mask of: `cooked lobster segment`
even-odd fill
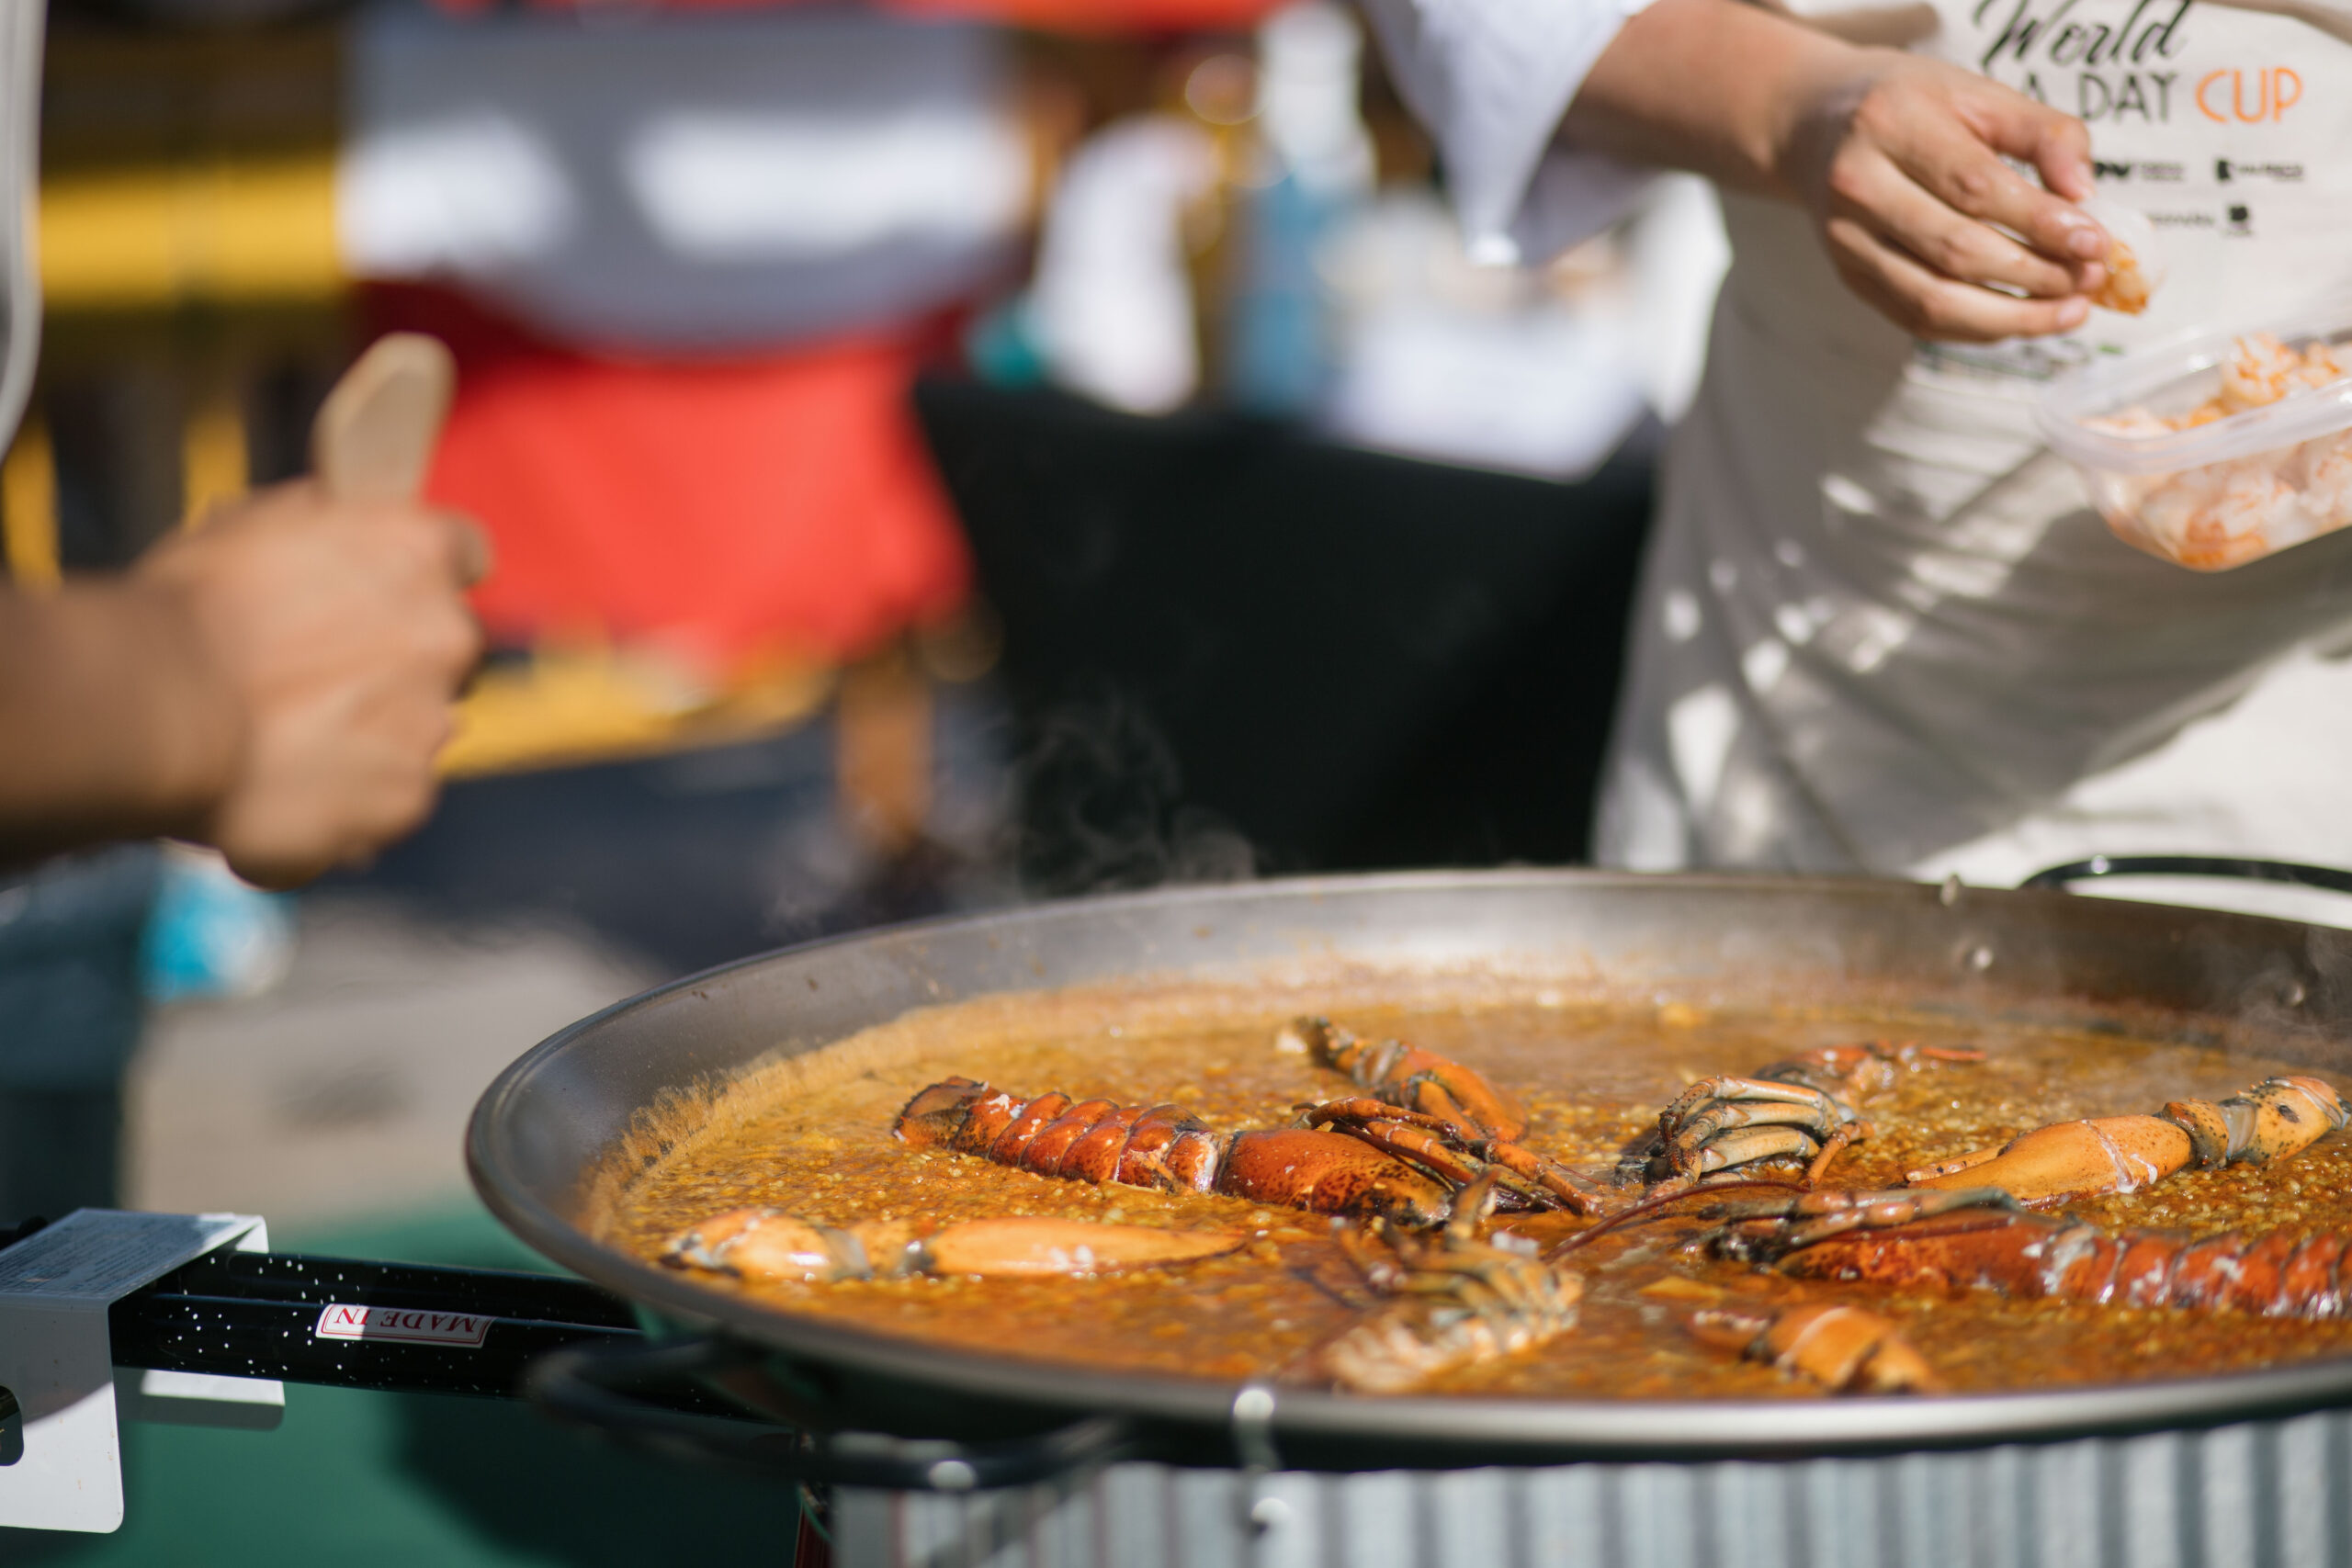
[[[1363,1139],[1305,1127],[1220,1134],[1174,1107],[1124,1108],[1103,1100],[1075,1101],[1056,1091],[1031,1100],[967,1078],[951,1077],[920,1090],[898,1116],[895,1135],[914,1147],[942,1147],[1045,1176],[1157,1189],[1215,1192],[1266,1203],[1334,1213],[1382,1215],[1416,1227],[1441,1224],[1451,1212],[1453,1189]]]
[[[1905,1175],[1911,1185],[1923,1188],[1998,1187],[2027,1205],[2044,1206],[2098,1193],[2136,1191],[2188,1168],[2211,1168],[2240,1161],[2260,1164],[2291,1156],[2347,1123],[2347,1112],[2333,1088],[2314,1077],[2275,1077],[2220,1102],[2172,1101],[2154,1115],[2132,1115],[2059,1122],[2030,1131],[1997,1149],[1981,1151]]]
[[[1700,1241],[1719,1257],[1758,1263],[1792,1276],[1856,1281],[1907,1290],[1991,1291],[2023,1299],[2045,1298],[2134,1307],[2244,1311],[2274,1317],[2328,1319],[2352,1315],[2352,1269],[2344,1265],[2351,1237],[2337,1231],[2301,1235],[2282,1232],[2250,1237],[2233,1232],[2200,1239],[2175,1231],[2133,1228],[2114,1233],[2068,1217],[2025,1212],[1998,1187],[1970,1190],[1806,1193],[1794,1198],[1730,1201],[1704,1212],[1728,1223]]]
[[[1464,1065],[1395,1039],[1375,1043],[1360,1039],[1323,1017],[1295,1018],[1277,1033],[1276,1050],[1306,1055],[1320,1065],[1346,1073],[1366,1093],[1309,1107],[1301,1120],[1348,1134],[1425,1169],[1455,1188],[1493,1169],[1502,1190],[1525,1206],[1566,1209],[1580,1214],[1597,1214],[1623,1203],[1600,1183],[1523,1147],[1528,1112],[1517,1099]]]
[[[1057,1091],[1030,1100],[967,1078],[951,1077],[920,1090],[899,1113],[895,1134],[914,1147],[943,1147],[1044,1175],[1088,1181],[1217,1193],[1324,1213],[1376,1215],[1419,1228],[1442,1224],[1453,1211],[1454,1194],[1490,1172],[1507,1205],[1599,1213],[1621,1203],[1600,1183],[1527,1150],[1487,1125],[1524,1127],[1524,1111],[1469,1068],[1412,1047],[1366,1052],[1320,1021],[1301,1021],[1351,1062],[1389,1064],[1369,1073],[1377,1087],[1435,1111],[1411,1109],[1366,1094],[1308,1107],[1298,1127],[1220,1134],[1173,1106],[1122,1107],[1105,1100],[1073,1100]]]
[[[661,1258],[669,1266],[726,1275],[752,1283],[887,1279],[913,1275],[1018,1277],[1084,1275],[1186,1262],[1232,1252],[1246,1243],[1244,1235],[1028,1217],[1007,1217],[956,1224],[927,1230],[907,1221],[876,1221],[832,1228],[772,1208],[753,1207],[717,1214],[671,1238]]]
[[[1210,1192],[1333,1213],[1377,1215],[1420,1228],[1444,1223],[1460,1190],[1490,1174],[1503,1205],[1602,1215],[1624,1208],[1628,1195],[1522,1145],[1528,1115],[1518,1100],[1464,1065],[1400,1042],[1368,1043],[1318,1017],[1295,1019],[1278,1034],[1277,1046],[1347,1074],[1366,1092],[1306,1107],[1298,1128],[1220,1134],[1170,1104],[1142,1109],[1052,1092],[1032,1100],[956,1077],[919,1090],[897,1118],[896,1135],[915,1147],[941,1146],[1050,1177]],[[1667,1109],[1657,1138],[1620,1167],[1619,1182],[1679,1183],[1751,1161],[1788,1156],[1811,1159],[1815,1179],[1840,1149],[1867,1132],[1852,1103],[1883,1092],[1906,1073],[1935,1064],[1982,1060],[1981,1051],[1917,1044],[1827,1046],[1767,1067],[1754,1077],[1702,1079]]]
[[[1443,1372],[1534,1349],[1576,1327],[1582,1278],[1501,1238],[1480,1239],[1476,1230],[1498,1191],[1490,1173],[1465,1189],[1453,1218],[1435,1235],[1408,1231],[1381,1219],[1366,1227],[1388,1250],[1376,1253],[1357,1231],[1335,1233],[1368,1284],[1388,1300],[1310,1353],[1306,1365],[1309,1373],[1346,1390],[1372,1393],[1405,1393]]]
[[[1631,1152],[1620,1170],[1621,1179],[1653,1182],[1697,1179],[1740,1165],[1776,1157],[1809,1161],[1809,1178],[1816,1181],[1844,1148],[1871,1135],[1858,1106],[1890,1090],[1906,1075],[1934,1065],[1983,1061],[1983,1052],[1967,1048],[1868,1043],[1820,1047],[1744,1077],[1714,1077],[1697,1080],[1661,1112],[1657,1136]]]
[[[1461,1139],[1438,1117],[1396,1109],[1374,1098],[1351,1097],[1307,1107],[1300,1116],[1310,1127],[1327,1127],[1401,1158],[1457,1190],[1470,1180],[1491,1175],[1514,1207],[1555,1208],[1589,1216],[1623,1205],[1623,1199],[1598,1181],[1535,1154],[1516,1143],[1498,1138]]]
[[[1697,1313],[1688,1325],[1693,1336],[1711,1346],[1777,1366],[1784,1374],[1805,1377],[1834,1393],[1934,1393],[1947,1392],[1940,1377],[1891,1320],[1860,1308],[1839,1303],[1809,1303],[1770,1314],[1715,1310]]]
[[[1376,1101],[1426,1115],[1464,1142],[1491,1138],[1515,1142],[1524,1135],[1529,1117],[1521,1102],[1467,1066],[1396,1039],[1376,1043],[1362,1040],[1323,1017],[1309,1016],[1295,1019],[1277,1032],[1276,1051],[1307,1055],[1318,1064],[1347,1074]]]

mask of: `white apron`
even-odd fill
[[[1735,259],[1715,310],[1709,364],[1696,404],[1672,440],[1598,828],[1598,859],[1643,870],[1703,866],[1894,874],[1998,884],[2089,852],[2222,852],[2352,864],[2352,529],[2221,575],[2198,574],[2129,549],[2089,511],[2075,474],[2033,440],[2030,411],[2047,376],[2086,355],[2178,332],[2270,317],[2303,299],[2352,291],[2352,48],[2297,20],[2174,0],[1941,0],[1939,32],[1916,48],[1992,75],[2089,121],[2103,197],[2142,209],[2154,220],[2170,277],[2143,319],[2098,312],[2072,338],[1973,348],[1915,344],[1845,290],[1801,212],[1756,198],[1724,198]]]

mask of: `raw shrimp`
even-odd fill
[[[2088,297],[2090,304],[2121,313],[2138,315],[2145,312],[2157,284],[2143,268],[2133,248],[2120,240],[2113,240],[2106,261],[2107,277],[2099,290]]]
[[[2154,223],[2140,210],[2105,198],[2094,197],[2083,204],[2084,211],[2104,229],[2110,242],[2105,262],[2108,275],[2100,289],[2088,298],[2091,305],[2136,316],[2145,311],[2154,292],[2165,281],[2165,270],[2156,246]]]
[[[2330,344],[2314,340],[2300,354],[2267,333],[2239,338],[2221,369],[2222,393],[2195,412],[2225,414],[2269,405],[2299,390],[2319,389],[2346,378],[2347,372]]]
[[[2296,490],[2265,461],[2256,459],[2185,470],[2149,494],[2138,508],[2138,525],[2159,553],[2184,565],[2209,570],[2237,565],[2307,538],[2319,531]]]
[[[2304,505],[2311,513],[2326,526],[2340,526],[2352,520],[2352,433],[2340,433],[2304,443],[2297,451]]]
[[[2322,437],[2245,458],[2146,476],[2110,474],[2100,490],[2099,507],[2118,536],[2145,550],[2199,570],[2232,568],[2352,523],[2352,432]],[[2268,333],[2239,337],[2218,368],[2219,392],[2186,413],[2167,416],[2137,405],[2084,421],[2089,428],[2128,440],[2149,441],[2276,404],[2286,398],[2352,379],[2345,354],[2318,339],[2298,351]]]
[[[2352,369],[2346,369],[2336,345],[2315,340],[2305,347],[2301,379],[2302,385],[2316,389],[2352,376]]]
[[[2239,338],[2220,367],[2220,402],[2227,412],[2236,412],[2274,403],[2302,383],[2304,362],[2302,356],[2268,333],[2258,333]]]
[[[2084,421],[2086,427],[2136,440],[2193,428],[2278,401],[2295,392],[2326,387],[2352,376],[2335,346],[2316,339],[2299,353],[2267,332],[2239,337],[2219,368],[2220,392],[2185,413],[2166,417],[2139,405]]]

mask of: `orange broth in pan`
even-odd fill
[[[745,1292],[773,1309],[1013,1358],[1227,1379],[1282,1377],[1372,1299],[1317,1215],[1232,1199],[1047,1179],[965,1156],[908,1149],[890,1135],[895,1112],[919,1087],[958,1073],[1031,1098],[1053,1089],[1128,1104],[1176,1103],[1220,1131],[1283,1125],[1298,1105],[1346,1092],[1343,1077],[1272,1047],[1280,1022],[1320,1005],[1362,1036],[1396,1035],[1464,1062],[1521,1095],[1533,1116],[1527,1145],[1580,1168],[1604,1171],[1693,1077],[1754,1071],[1809,1046],[1871,1039],[1978,1046],[1986,1061],[1923,1070],[1864,1110],[1878,1134],[1840,1159],[1832,1186],[1896,1186],[1903,1172],[2064,1118],[2147,1111],[2184,1096],[2217,1100],[2297,1065],[2188,1044],[1896,1012],[1588,1001],[1550,992],[1454,997],[1391,986],[1385,1005],[1342,1006],[1343,998],[1173,988],[994,998],[928,1010],[763,1070],[652,1119],[601,1204],[600,1234],[650,1258],[680,1229],[728,1208],[769,1204],[820,1223],[1036,1215],[1248,1233],[1239,1253],[1177,1268],[1046,1280],[932,1279],[752,1287],[697,1274],[712,1290]],[[1577,1255],[1587,1285],[1578,1329],[1536,1352],[1443,1377],[1426,1392],[1589,1398],[1815,1397],[1819,1389],[1700,1345],[1683,1326],[1692,1310],[1844,1300],[1894,1317],[1957,1393],[2208,1374],[2352,1353],[2352,1322],[2282,1322],[2238,1313],[2104,1308],[1972,1293],[1956,1298],[1782,1278],[1679,1250],[1700,1223],[1671,1219],[1619,1229]],[[2352,1229],[2352,1137],[2338,1134],[2278,1166],[2183,1173],[2142,1193],[2078,1202],[2067,1211],[2100,1224],[2177,1227],[2191,1232]],[[1587,1224],[1564,1215],[1510,1215],[1496,1224],[1549,1244]]]

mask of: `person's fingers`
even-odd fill
[[[336,510],[346,514],[341,521],[355,528],[377,530],[379,536],[397,537],[429,559],[435,575],[461,588],[469,588],[487,576],[494,562],[494,552],[486,533],[471,519],[459,513],[410,503],[376,502],[336,503]]]
[[[378,500],[340,500],[328,497],[314,478],[301,477],[254,493],[237,505],[242,510],[283,525],[309,526],[322,523],[336,528],[374,529],[378,534],[408,535],[432,554],[444,574],[462,587],[470,587],[487,576],[494,562],[494,552],[487,535],[473,520],[458,512],[406,502]]]
[[[1976,135],[1996,152],[2032,165],[2040,175],[2044,187],[2066,203],[2080,203],[2096,194],[2090,132],[2085,121],[1982,80],[1963,84],[1956,100],[1956,108]]]
[[[477,524],[461,514],[444,513],[439,515],[452,534],[452,552],[457,580],[461,587],[471,588],[487,577],[494,565],[495,552],[487,533]]]
[[[2005,286],[2033,296],[2053,298],[2078,292],[2078,275],[2072,267],[2049,260],[1975,218],[1961,213],[1922,187],[1905,168],[1876,149],[1861,148],[1840,159],[1831,174],[1832,216],[1845,218],[1878,233],[1937,273],[1967,283]]]
[[[468,588],[486,575],[492,566],[492,547],[484,532],[470,520],[454,513],[410,513],[425,523],[424,536],[431,564],[426,581],[434,586],[431,604],[410,613],[408,623],[413,654],[444,680],[444,694],[454,699],[470,686],[485,658],[486,643],[480,623],[461,599],[447,592],[447,584]]]
[[[1943,206],[1967,218],[2011,231],[2034,251],[2076,272],[2069,288],[2078,285],[2081,265],[2104,259],[2111,243],[2098,225],[2070,200],[2023,177],[1998,154],[2013,148],[2036,148],[2058,132],[2051,121],[2066,118],[2012,94],[2008,98],[1972,106],[1964,116],[1945,104],[1911,95],[1891,112],[1903,122],[1891,128],[1885,145],[1901,169]],[[1940,265],[1938,256],[1925,253],[1923,259]]]
[[[2055,299],[2020,299],[1939,275],[1853,220],[1838,216],[1825,227],[1834,262],[1849,285],[1898,324],[1919,337],[1947,341],[1988,342],[2010,337],[2048,335],[2078,327],[2088,312],[2087,301],[2076,294]]]
[[[469,681],[483,656],[483,640],[478,621],[460,608],[455,608],[420,618],[410,631],[414,653],[421,665],[437,678],[443,697],[452,696]]]
[[[212,837],[238,875],[260,887],[287,891],[337,868],[358,864],[423,825],[436,804],[441,784],[431,762],[452,731],[446,703],[402,702],[393,713],[380,712],[366,732],[341,736],[338,769],[299,791],[281,787],[232,804]]]
[[[451,701],[460,701],[471,694],[490,663],[491,654],[488,639],[478,618],[469,612],[463,612],[461,631],[450,694]]]

